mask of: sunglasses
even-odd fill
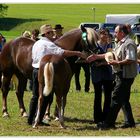
[[[49,31],[49,32],[46,33],[48,34],[53,34],[53,31]]]

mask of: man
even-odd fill
[[[53,40],[54,33],[52,27],[49,25],[45,24],[40,27],[41,39],[35,42],[32,49],[32,55],[33,63],[32,61],[33,71],[33,95],[30,102],[29,112],[28,123],[30,125],[32,124],[35,117],[36,112],[37,108],[38,99],[39,95],[38,90],[39,87],[38,82],[38,71],[41,59],[42,59],[42,57],[48,54],[53,54],[60,55],[66,57],[72,56],[76,56],[80,57],[85,58],[85,55],[78,51],[73,51],[65,50],[57,46],[52,42]],[[44,116],[46,108],[46,103],[48,102],[47,99],[49,98],[44,97],[42,108],[40,116],[40,122],[38,123],[42,124],[42,120]]]
[[[54,38],[55,40],[59,38],[63,35],[63,29],[65,28],[60,25],[62,24],[56,24],[54,28],[54,34],[55,32]]]
[[[115,80],[116,84],[112,93],[112,99],[110,111],[104,123],[97,125],[99,128],[103,129],[110,128],[114,128],[115,126],[115,122],[117,118],[119,112],[121,108],[123,109],[125,117],[125,123],[122,127],[122,128],[135,127],[135,123],[132,112],[131,106],[129,101],[130,97],[130,93],[131,87],[137,74],[137,50],[136,45],[133,40],[129,38],[127,27],[124,25],[118,25],[115,29],[115,36],[117,39],[119,41],[117,46],[115,47],[113,52],[112,52],[115,56],[116,60],[112,60],[109,62],[108,63],[114,67],[112,68],[119,67],[116,69],[114,69],[115,76]],[[94,60],[101,59],[105,58],[105,55],[92,55],[87,58],[88,63],[89,62],[94,61]]]

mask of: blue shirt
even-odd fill
[[[92,82],[95,83],[106,80],[113,80],[112,69],[113,68],[109,65],[96,66],[96,63],[101,63],[99,62],[103,60],[97,60],[99,61],[94,61],[96,62],[92,64],[91,67],[91,72]],[[108,45],[104,47],[99,46],[99,45],[98,43],[99,53],[100,54],[106,53],[108,48],[111,48],[109,46],[111,45]]]

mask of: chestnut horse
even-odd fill
[[[12,76],[15,74],[18,79],[18,86],[16,90],[16,94],[18,99],[21,116],[27,116],[23,100],[24,91],[26,88],[27,78],[32,79],[32,70],[33,70],[31,65],[32,63],[31,53],[32,47],[35,42],[33,40],[25,38],[26,37],[19,37],[9,42],[4,45],[2,51],[0,55],[0,65],[3,76],[1,90],[2,88],[2,102],[3,108],[2,106],[3,117],[7,117],[9,116],[7,108],[7,99],[8,93],[10,89],[9,87]]]
[[[9,86],[12,75],[14,74],[17,76],[18,80],[18,87],[16,91],[16,93],[18,100],[21,113],[22,117],[27,115],[24,104],[23,99],[24,91],[26,87],[27,79],[27,78],[32,79],[32,62],[31,53],[32,47],[35,42],[34,41],[27,38],[21,37],[19,37],[8,43],[4,46],[0,56],[0,61],[1,69],[3,74],[2,89],[2,100],[3,106],[2,110],[3,112],[3,116],[9,116],[7,109],[7,97],[9,90]],[[59,46],[64,49],[71,50],[78,50],[82,48],[83,49],[87,51],[87,50],[91,52],[95,50],[97,35],[95,31],[91,29],[87,29],[87,31],[84,27],[82,30],[81,29],[75,29],[67,33],[59,39],[54,42]],[[43,58],[41,64],[46,64],[48,62],[52,63],[53,64],[54,72],[54,80],[57,76],[56,72],[60,72],[60,66],[58,65],[61,61],[64,65],[61,65],[62,76],[63,78],[63,73],[67,66],[67,69],[70,69],[66,60],[57,56],[51,55],[51,58],[50,56],[46,56],[46,58]],[[53,90],[55,86],[55,95],[57,91],[57,87],[60,88],[64,88],[66,82],[62,83],[61,80],[61,76],[58,82],[55,82],[63,85],[61,85],[57,86],[57,84],[52,86]],[[82,31],[83,29],[84,33],[87,33],[86,40],[83,41],[82,36]],[[39,78],[40,85],[44,84],[41,79],[43,79],[42,72],[40,78]],[[70,80],[72,76],[70,71],[66,73],[68,74],[68,80]],[[60,93],[60,95],[57,93],[56,97],[61,96],[62,98],[63,94],[64,93]],[[60,119],[61,126],[63,127],[63,119]],[[43,66],[41,65],[40,70],[38,71],[44,70]],[[66,93],[69,89],[69,85],[65,91]],[[42,90],[39,91],[41,97],[42,91]],[[56,70],[55,66],[58,66],[57,70]],[[59,99],[56,99],[58,104]],[[61,118],[61,114],[59,113],[60,118]],[[58,61],[57,58],[61,60]],[[41,90],[41,85],[40,88]],[[58,107],[60,106],[59,104]]]
[[[67,94],[69,90],[70,86],[70,82],[74,71],[71,71],[71,70],[66,60],[59,56],[53,55],[49,56],[47,55],[43,57],[40,64],[39,73],[39,78],[38,76],[39,84],[39,92],[38,109],[37,113],[33,127],[36,127],[38,124],[40,117],[41,108],[44,96],[47,96],[53,92],[55,93],[56,97],[56,101],[58,109],[58,115],[60,124],[62,128],[65,128],[64,121],[64,109],[66,104],[66,100]],[[85,41],[89,41],[87,42],[87,46],[85,46],[85,42],[82,40],[81,35],[81,30],[77,29],[70,32],[69,32],[62,37],[56,41],[55,40],[55,44],[56,44],[62,48],[70,50],[78,50],[80,49],[94,51],[96,50],[97,35],[96,32],[91,29],[87,29],[88,37]],[[87,48],[87,47],[89,47],[91,48]]]

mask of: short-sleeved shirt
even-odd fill
[[[92,82],[95,83],[102,81],[111,80],[113,80],[112,69],[113,68],[109,65],[95,66],[97,65],[93,63],[91,66],[91,72]],[[103,54],[107,52],[107,49],[109,49],[110,45],[107,45],[103,47],[98,44],[99,52],[99,54]],[[99,59],[98,61],[100,61]]]
[[[46,37],[42,37],[40,40],[36,41],[34,45],[33,44],[32,53],[32,61],[33,59],[32,66],[35,68],[39,68],[40,62],[43,57],[48,54],[62,55],[64,53],[64,49],[61,48],[56,45],[47,38]]]
[[[137,47],[133,40],[128,37],[130,36],[127,36],[124,38],[119,42],[118,41],[118,46],[114,48],[113,52],[118,60],[121,61],[126,59],[127,60],[134,60],[134,63],[133,63],[126,65],[121,65],[120,68],[122,69],[120,69],[123,73],[123,78],[134,78],[137,74]]]

